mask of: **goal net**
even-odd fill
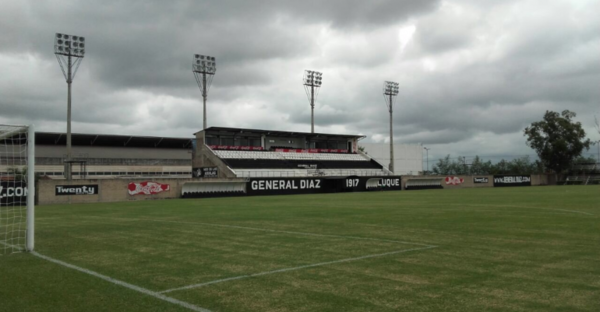
[[[34,202],[35,187],[34,176],[34,132],[31,126],[0,125],[0,256],[20,251],[33,250]]]

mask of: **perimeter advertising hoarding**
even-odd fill
[[[199,168],[193,168],[192,172],[192,176],[195,178],[217,178],[218,176],[218,167],[203,167]]]
[[[142,182],[130,182],[128,185],[128,191],[129,195],[151,195],[170,191],[170,184],[164,184],[156,182],[148,181]]]
[[[99,194],[99,185],[55,185],[55,196],[68,195],[95,195]]]
[[[489,182],[489,181],[488,177],[473,177],[473,183],[476,184],[485,184]]]
[[[20,181],[0,181],[0,206],[25,206],[27,199],[27,183]]]
[[[531,175],[494,175],[493,179],[493,183],[494,187],[520,186],[531,186]]]
[[[377,177],[364,177],[353,176],[349,177],[334,177],[330,178],[318,177],[286,178],[251,178],[247,183],[246,189],[247,195],[278,195],[301,194],[329,193],[344,192],[355,192],[379,190],[401,190],[401,180],[400,176]]]

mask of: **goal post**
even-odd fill
[[[33,126],[7,125],[0,125],[0,255],[17,252],[34,250],[35,202],[35,132]]]

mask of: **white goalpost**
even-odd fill
[[[33,126],[0,125],[0,256],[23,251],[34,251],[34,207],[35,185],[35,134]]]

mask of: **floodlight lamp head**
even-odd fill
[[[54,46],[55,54],[63,55],[67,56],[84,57],[85,51],[85,38],[81,36],[77,36],[59,33],[56,33]]]
[[[399,90],[399,83],[389,81],[385,81],[383,90],[385,95],[388,95],[395,96],[398,94]]]
[[[215,74],[216,70],[216,58],[214,57],[197,54],[194,54],[193,63],[193,71],[195,72],[209,74]]]
[[[322,83],[322,73],[316,71],[310,70],[305,70],[305,73],[303,79],[303,83],[307,86],[320,87]]]

